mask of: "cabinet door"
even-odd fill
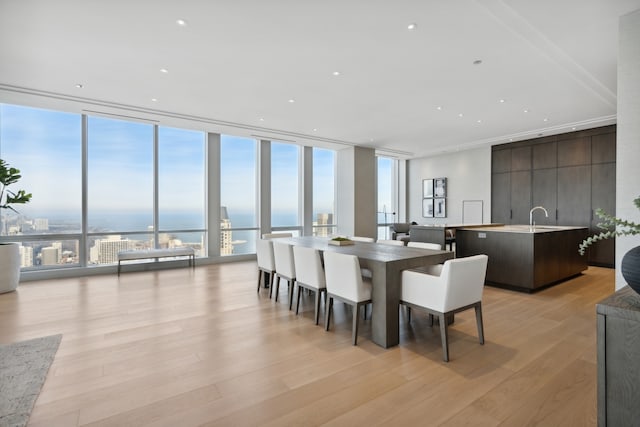
[[[591,223],[591,165],[586,166],[581,166],[558,168],[558,192],[557,197],[558,215],[557,224],[561,225],[582,226],[589,227]]]
[[[531,169],[531,149],[530,145],[525,147],[512,148],[511,161],[511,171],[526,171]]]
[[[566,140],[558,141],[557,154],[558,167],[572,166],[587,165],[591,165],[591,137],[589,136]]]
[[[547,211],[550,217],[545,217],[543,212],[536,211],[534,214],[535,223],[541,225],[556,225],[557,195],[557,168],[551,169],[542,169],[533,171],[532,192],[532,206],[543,206]]]
[[[531,171],[525,171],[521,172],[511,172],[511,224],[528,224],[529,220],[529,212],[531,208]]]
[[[497,173],[492,175],[491,207],[491,222],[496,223],[509,224],[511,221],[510,216],[510,199],[511,189],[510,178],[511,174],[507,172],[508,173]]]
[[[603,220],[595,215],[595,210],[599,208],[610,214],[614,214],[616,206],[615,192],[616,190],[616,163],[592,164],[592,195],[591,193],[593,215],[590,232],[593,234],[603,231],[596,225]],[[613,267],[615,260],[615,239],[608,239],[596,243],[589,248],[589,263],[606,266]]]
[[[492,173],[497,173],[510,172],[511,168],[511,149],[504,149],[500,150],[496,150],[492,152]]]
[[[550,142],[533,146],[533,168],[536,169],[557,168],[557,142]]]
[[[592,164],[603,163],[616,163],[616,133],[609,133],[607,134],[596,135],[592,136]]]

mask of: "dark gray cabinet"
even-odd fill
[[[557,168],[547,169],[534,170],[532,176],[532,206],[544,206],[547,210],[550,217],[545,217],[543,213],[539,212],[535,212],[535,223],[539,225],[556,225],[557,201]]]
[[[627,286],[626,286],[596,305],[597,319],[597,390],[598,426],[637,426],[640,419],[640,406],[637,399],[640,394],[640,332],[640,296]]]
[[[563,225],[590,226],[591,220],[591,165],[584,166],[565,167],[557,169],[558,180],[557,201],[557,225]]]
[[[511,179],[511,186],[510,190],[511,194],[510,200],[511,210],[511,224],[527,224],[529,220],[529,212],[531,208],[531,175],[530,171],[520,171],[516,172],[511,172],[510,181]]]
[[[492,147],[492,215],[491,222],[509,224],[529,224],[529,210],[535,206],[544,206],[550,214],[547,219],[542,212],[534,212],[535,223],[541,225],[565,225],[589,227],[591,233],[599,232],[597,225],[599,219],[593,214],[598,207],[615,214],[615,190],[616,130],[615,125],[599,128],[591,129],[496,146]],[[588,250],[589,262],[596,265],[613,267],[615,259],[614,238],[597,243]]]
[[[615,163],[601,163],[592,165],[591,174],[591,194],[592,216],[590,227],[591,234],[595,234],[603,231],[597,226],[602,220],[595,214],[595,210],[601,209],[610,214],[615,213],[616,170]],[[607,266],[611,264],[613,259],[615,259],[615,239],[606,239],[590,247],[588,251],[589,260],[590,264]]]
[[[492,222],[496,223],[509,224],[511,223],[511,203],[510,199],[511,193],[511,175],[509,171],[505,173],[497,173],[492,175],[492,197],[491,201],[492,211]]]

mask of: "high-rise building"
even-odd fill
[[[51,246],[49,247],[42,248],[40,253],[41,265],[56,265],[60,264],[61,256],[61,249],[62,248],[58,247]]]
[[[109,236],[105,239],[99,239],[95,241],[93,246],[90,249],[90,263],[95,264],[109,264],[117,262],[117,255],[119,251],[126,250],[135,249],[135,241],[125,239],[123,240],[120,235],[112,235],[114,236]]]
[[[34,266],[33,265],[33,248],[28,246],[20,246],[19,249],[19,253],[21,261],[21,268],[30,267]]]
[[[220,255],[231,255],[233,252],[232,234],[231,227],[231,223],[228,217],[227,207],[222,206],[221,209],[220,219],[221,221],[220,227],[221,231],[220,236]]]
[[[46,218],[37,218],[34,220],[34,224],[33,226],[35,231],[48,231],[49,229],[49,220]]]
[[[333,213],[318,213],[317,216],[316,221],[313,225],[320,226],[324,226],[333,224]],[[329,237],[332,233],[332,227],[316,227],[314,235],[321,237]]]

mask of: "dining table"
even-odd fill
[[[372,341],[385,349],[399,344],[399,302],[402,270],[410,269],[443,263],[448,259],[454,258],[454,253],[446,250],[434,250],[356,241],[352,244],[341,246],[334,245],[329,243],[330,238],[311,236],[284,238],[278,240],[291,244],[320,250],[321,256],[325,251],[329,251],[357,256],[361,267],[371,271],[372,291]]]

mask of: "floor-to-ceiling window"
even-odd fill
[[[88,117],[88,187],[87,191],[89,264],[111,264],[117,262],[117,252],[121,250],[154,248],[154,160],[154,126],[149,124],[99,117]]]
[[[390,239],[389,225],[395,222],[395,187],[395,162],[393,159],[379,156],[377,159],[377,207],[378,239]]]
[[[271,228],[275,231],[287,231],[291,232],[295,235],[299,235],[301,230],[300,199],[300,147],[296,145],[277,142],[271,142]]]
[[[336,230],[335,203],[335,172],[336,156],[335,151],[326,149],[317,148],[313,148],[313,235],[320,236],[328,236],[333,234]]]
[[[258,235],[257,182],[257,141],[253,139],[226,135],[221,135],[220,164],[221,219],[220,252],[222,256],[255,253],[256,241]]]
[[[82,216],[82,174],[81,170],[82,136],[82,115],[12,105],[0,104],[0,157],[12,167],[19,169],[22,177],[17,183],[10,186],[13,191],[23,189],[34,196],[28,204],[14,206],[18,213],[5,209],[0,209],[0,236],[4,236],[6,240],[20,242],[21,267],[25,269],[55,268],[66,265],[79,265]]]
[[[206,246],[204,242],[206,234],[205,184],[206,176],[205,153],[205,136],[203,132],[164,127],[158,127],[158,246],[162,248],[170,247],[188,246],[193,247],[196,251],[197,256],[206,256]]]

